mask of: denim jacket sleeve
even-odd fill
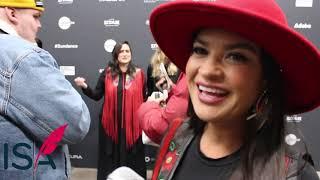
[[[65,124],[68,125],[65,131],[61,144],[71,144],[76,143],[82,140],[88,132],[90,125],[90,115],[87,107],[80,95],[65,78],[58,68],[58,66],[54,58],[47,52],[39,48],[31,48],[33,49],[20,54],[14,62],[12,69],[8,69],[7,76],[6,96],[4,109],[5,115],[9,117],[13,122],[28,134],[32,136],[36,139],[42,141],[55,129]]]

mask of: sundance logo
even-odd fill
[[[72,21],[71,22],[70,18],[69,18],[65,16],[64,16],[60,18],[58,22],[58,24],[60,28],[60,29],[65,30],[69,29],[73,23],[74,24],[76,23]]]
[[[77,49],[78,47],[78,45],[76,44],[56,44],[55,43],[54,48],[59,49]]]
[[[61,4],[72,4],[73,2],[73,0],[58,0],[58,3]]]
[[[311,29],[312,27],[312,25],[307,23],[295,23],[294,28],[297,29]]]
[[[109,40],[106,40],[104,44],[104,48],[107,52],[111,53],[112,52],[115,45],[116,45],[116,41],[112,39],[107,39]]]
[[[127,0],[99,0],[99,2],[125,2]]]
[[[107,27],[116,27],[120,26],[120,20],[117,20],[113,18],[106,20],[104,20],[104,25]]]
[[[285,141],[288,145],[293,146],[294,145],[302,139],[297,138],[297,136],[293,134],[289,134],[285,137]]]

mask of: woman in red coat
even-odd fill
[[[189,118],[182,120],[174,120],[164,138],[154,171],[153,179],[178,180],[272,180],[297,179],[320,180],[315,170],[305,157],[305,152],[294,152],[284,143],[285,129],[285,115],[297,114],[309,111],[320,106],[320,52],[311,42],[288,26],[285,15],[274,0],[220,0],[208,1],[179,0],[163,4],[153,10],[150,19],[150,26],[154,39],[162,50],[177,67],[185,72],[190,99]]]

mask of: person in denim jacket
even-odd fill
[[[0,179],[26,180],[31,179],[62,180],[70,178],[70,163],[67,144],[72,144],[80,142],[88,132],[90,125],[90,117],[88,109],[81,97],[59,70],[56,60],[46,51],[36,46],[35,42],[36,34],[41,26],[40,17],[44,9],[42,1],[26,0],[2,0],[0,3],[0,115]],[[39,157],[36,170],[34,166],[40,148],[48,136],[56,129],[67,124],[63,138],[53,152],[48,155],[43,155]]]

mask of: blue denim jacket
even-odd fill
[[[70,163],[67,144],[71,144],[80,142],[88,132],[90,124],[90,117],[88,109],[86,105],[79,94],[65,78],[63,74],[59,71],[58,66],[54,58],[46,51],[18,37],[5,34],[0,34],[0,180],[43,180],[60,180],[69,179],[70,175]],[[52,131],[65,124],[68,124],[61,142],[54,152],[48,156],[41,156],[39,160],[39,164],[36,172],[34,172],[34,163],[39,150],[43,142]]]

